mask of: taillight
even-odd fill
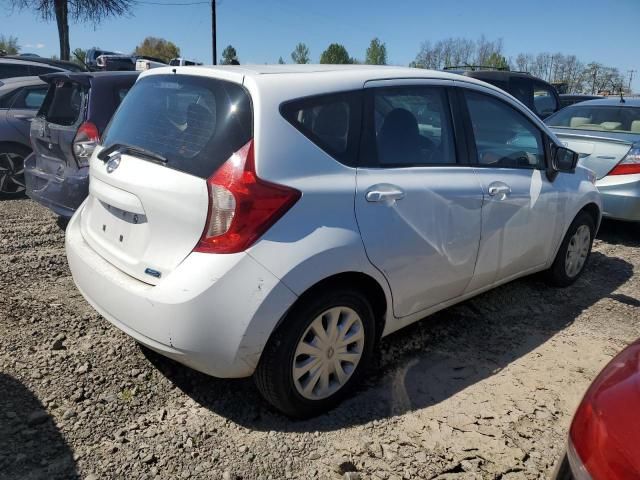
[[[99,133],[97,127],[92,122],[84,122],[79,128],[75,136],[73,143],[73,152],[79,166],[86,166],[89,164],[89,160],[99,141]]]
[[[572,471],[577,480],[623,480],[640,478],[640,430],[638,426],[638,408],[640,397],[640,343],[636,343],[626,349],[607,365],[589,388],[576,412],[570,428],[567,454]]]
[[[206,253],[234,253],[243,251],[249,247],[296,203],[301,194],[298,190],[259,179],[255,171],[254,150],[253,141],[251,140],[227,160],[207,181],[209,196],[208,216],[204,232],[194,251]]]
[[[640,173],[640,148],[632,148],[625,156],[607,175],[615,175],[638,174]]]

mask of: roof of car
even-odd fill
[[[18,55],[14,56],[5,56],[0,58],[8,60],[14,60],[20,62],[27,62],[31,65],[43,64],[48,66],[60,68],[65,70],[76,71],[86,71],[86,67],[76,63],[70,61],[58,60],[40,57],[26,56],[21,56]]]
[[[631,107],[640,107],[640,97],[625,97],[623,102],[621,102],[620,97],[612,95],[608,97],[584,101],[574,105],[583,106],[608,106]]]

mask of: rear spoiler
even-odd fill
[[[45,82],[50,84],[58,80],[65,80],[74,82],[89,87],[92,77],[94,76],[90,73],[58,72],[51,73],[40,75],[39,78]]]

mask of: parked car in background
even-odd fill
[[[84,61],[87,67],[92,71],[99,70],[97,62],[98,57],[105,55],[124,55],[121,53],[104,50],[97,48],[92,48],[87,50]]]
[[[113,114],[137,78],[139,72],[95,72],[76,74],[72,73],[47,75],[42,78],[48,83],[48,91],[42,107],[31,125],[31,141],[35,153],[26,160],[25,169],[27,193],[29,197],[49,208],[62,217],[70,217],[87,195],[89,158]]]
[[[202,65],[202,62],[197,62],[189,60],[182,58],[178,57],[180,58],[175,58],[171,60],[170,59],[169,65],[172,66],[191,66]]]
[[[559,94],[560,104],[560,108],[564,108],[573,104],[589,100],[604,98],[598,95],[578,94]]]
[[[30,122],[37,112],[45,97],[47,90],[47,85],[37,77],[14,77],[0,80],[0,198],[12,198],[24,195],[25,188],[24,177],[24,161],[31,152],[31,146],[29,140]]]
[[[32,62],[28,60],[12,59],[5,57],[0,57],[0,80],[15,77],[37,76],[38,75],[55,72],[63,72],[67,70],[60,67],[46,65],[36,62]]]
[[[16,55],[14,56],[6,56],[0,57],[0,61],[13,61],[14,67],[21,64],[27,68],[23,68],[20,75],[11,75],[14,76],[18,76],[39,75],[60,70],[78,72],[87,71],[87,68],[83,65],[69,61],[56,60],[40,57]]]
[[[574,104],[563,109],[553,116],[545,120],[561,141],[569,148],[580,154],[580,164],[594,171],[597,178],[596,184],[602,195],[604,216],[622,220],[640,221],[640,98],[629,98],[623,101],[617,96]]]
[[[265,398],[286,414],[302,417],[317,414],[337,404],[361,378],[379,338],[443,308],[521,276],[544,270],[551,283],[565,287],[575,281],[584,269],[600,219],[600,199],[590,171],[575,167],[577,155],[558,144],[552,132],[530,111],[501,90],[468,77],[418,69],[363,66],[289,65],[241,67],[167,67],[145,71],[122,103],[90,160],[90,195],[66,228],[66,251],[74,281],[87,300],[112,323],[148,347],[200,371],[219,377],[254,377]]]
[[[135,59],[129,55],[115,54],[113,55],[102,55],[97,58],[96,63],[96,71],[131,71],[135,70]]]
[[[135,70],[140,71],[149,70],[147,69],[162,67],[168,64],[160,59],[149,57],[136,57]]]
[[[445,70],[474,78],[492,84],[514,96],[528,107],[542,119],[543,119],[561,109],[559,96],[554,86],[526,72],[516,72],[504,70],[487,69],[482,67],[477,67],[465,70],[460,67],[452,67]]]
[[[640,339],[628,347],[620,353],[601,371],[587,391],[575,414],[570,428],[567,451],[557,466],[553,480],[627,480],[640,478]]]

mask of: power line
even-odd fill
[[[149,5],[168,6],[184,6],[197,5],[208,4],[211,2],[207,1],[184,2],[176,3],[178,2],[172,3],[157,2],[145,1],[137,1],[136,3]]]

